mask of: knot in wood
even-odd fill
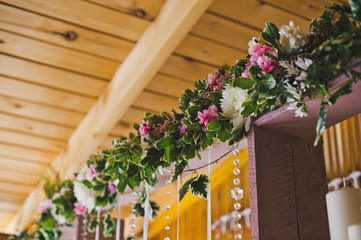
[[[135,15],[139,17],[144,17],[148,14],[142,9],[136,9],[135,11]]]
[[[74,41],[78,38],[78,34],[76,32],[72,31],[66,31],[65,33],[53,31],[55,32],[52,33],[63,36],[65,40],[70,41]]]

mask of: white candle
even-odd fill
[[[361,240],[361,221],[360,223],[352,225],[348,227],[348,232],[349,240]]]
[[[361,214],[360,210],[361,204],[361,189],[349,188],[350,187],[345,187],[338,190],[326,194],[326,198],[328,215],[329,224],[331,240],[349,240],[348,235],[348,226],[359,223],[361,222]]]

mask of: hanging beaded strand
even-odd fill
[[[235,176],[233,182],[235,186],[236,187],[231,190],[231,197],[235,200],[234,209],[235,209],[234,216],[235,223],[234,226],[235,233],[234,238],[236,240],[240,240],[242,239],[242,235],[240,234],[242,226],[241,226],[240,222],[241,218],[241,214],[239,210],[241,209],[241,205],[239,202],[243,197],[243,190],[238,187],[240,183],[240,178],[239,180],[238,176],[240,173],[240,169],[239,171],[238,166],[240,162],[238,158],[237,157],[239,153],[239,149],[237,149],[233,151],[233,153],[235,157],[233,161],[234,166],[235,164],[235,170],[234,168],[233,172]]]
[[[164,229],[166,233],[166,238],[165,236],[164,240],[170,240],[169,233],[170,228],[168,224],[169,224],[169,218],[170,220],[169,216],[166,216],[165,219],[167,223],[165,229]],[[168,213],[171,207],[170,206],[170,205],[167,204],[165,207],[165,209]],[[166,194],[168,202],[169,202],[169,198],[170,192],[168,191],[167,190]],[[168,181],[167,180],[166,185],[168,185],[172,182]]]
[[[136,218],[135,211],[133,208],[132,213],[133,211],[133,216],[131,218],[131,232],[130,234],[131,240],[134,240],[135,234],[135,229],[136,227],[135,222]],[[133,192],[133,195],[136,197],[138,197],[138,194],[135,192]],[[133,200],[133,204],[136,204],[137,201],[135,200]]]

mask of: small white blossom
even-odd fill
[[[305,44],[304,34],[299,31],[299,26],[296,27],[293,22],[294,21],[290,21],[289,25],[285,25],[281,27],[279,32],[280,36],[280,42],[288,52],[299,48]]]
[[[74,182],[74,194],[77,199],[77,200],[81,205],[86,207],[88,212],[91,212],[95,207],[95,199],[97,195],[97,193],[93,191],[93,190],[86,187],[82,182],[83,180],[87,180],[91,181],[92,178],[88,175],[89,169],[90,168],[86,167],[84,167],[77,176],[76,180]]]
[[[296,66],[297,66],[302,69],[306,71],[311,64],[312,64],[312,60],[307,58],[297,58],[297,60],[295,62]]]

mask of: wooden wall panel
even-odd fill
[[[26,161],[26,159],[24,159],[12,157],[0,155],[0,159],[1,163],[4,168],[10,168],[17,169],[16,172],[23,173],[30,173],[36,175],[40,175],[46,169],[47,165],[47,163],[38,162]],[[1,196],[0,199],[1,201]]]
[[[104,34],[71,24],[24,10],[1,4],[0,5],[0,13],[1,17],[0,22],[0,29],[6,30],[10,32],[15,33],[39,40],[51,43],[101,57],[114,60],[119,62],[124,60],[134,46],[134,42],[127,41],[122,39]],[[77,34],[70,36],[74,38],[68,38],[64,37],[65,34],[70,32]]]
[[[1,155],[18,158],[24,159],[35,162],[49,163],[55,158],[56,154],[56,153],[52,152],[48,152],[21,147],[9,145],[1,144],[0,142],[0,151]]]
[[[8,4],[22,8],[45,15],[53,17],[68,22],[113,35],[133,41],[137,41],[142,34],[149,25],[148,21],[106,8],[98,5],[83,1],[75,0],[64,0],[60,1],[54,0],[49,0],[45,1],[39,0],[31,0],[27,1],[17,0],[3,0]]]

